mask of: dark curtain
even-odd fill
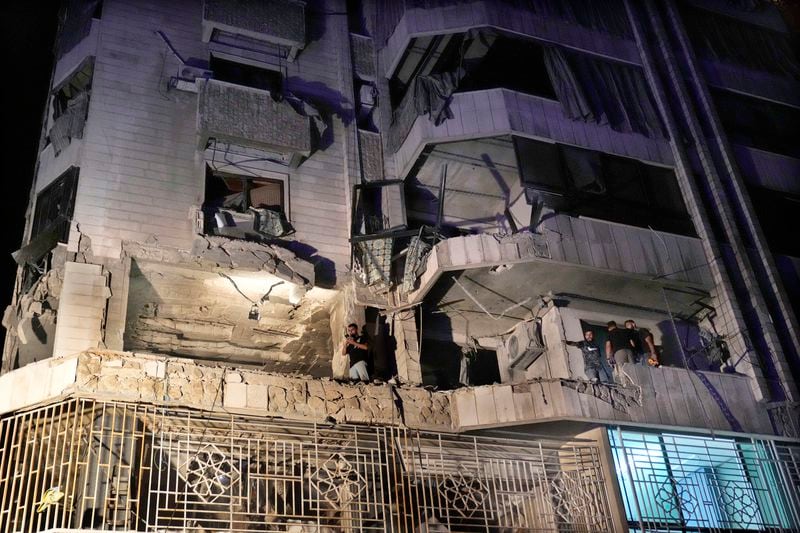
[[[684,5],[682,11],[688,34],[694,45],[703,56],[716,60],[735,63],[746,67],[800,79],[800,63],[796,54],[792,37],[787,34],[743,22],[733,18]]]
[[[447,65],[447,71],[438,71],[442,67],[437,66],[431,74],[415,76],[403,99],[393,115],[392,125],[388,138],[388,145],[391,151],[396,151],[405,139],[418,116],[427,115],[436,126],[453,117],[449,105],[453,94],[458,88],[461,81],[469,71],[479,65],[483,56],[479,53],[476,59],[464,59],[464,53],[475,41],[488,51],[496,35],[492,29],[470,29],[465,35],[453,64]]]
[[[563,158],[574,187],[579,190],[600,193],[605,192],[605,186],[602,177],[602,170],[600,153],[596,151],[583,149],[565,145],[561,145],[560,147]]]
[[[635,67],[591,57],[584,54],[574,54],[555,47],[545,47],[545,65],[560,103],[566,115],[573,119],[606,124],[616,131],[640,133],[651,138],[661,138],[666,137],[661,119],[651,95],[642,71]]]

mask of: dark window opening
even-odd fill
[[[494,88],[503,88],[550,99],[557,99],[545,66],[543,48],[535,42],[503,37],[498,37],[477,65],[467,72],[456,92],[462,92],[482,90]]]
[[[365,18],[363,12],[362,0],[347,0],[346,3],[347,8],[348,26],[350,32],[360,35],[369,36],[366,26]]]
[[[800,257],[800,224],[796,215],[800,210],[800,196],[781,192],[759,187],[750,187],[749,192],[751,202],[765,238],[770,249],[775,254],[786,255],[794,257]]]
[[[800,137],[800,109],[722,90],[714,90],[712,93],[722,125],[731,142],[771,152],[800,158],[800,145],[797,141]]]
[[[212,54],[209,65],[214,75],[214,79],[238,85],[270,91],[275,97],[281,93],[282,85],[282,77],[280,72],[233,61],[225,60]]]
[[[640,227],[646,227],[678,234],[696,236],[695,230],[687,211],[674,170],[643,163],[636,160],[558,144],[550,144],[514,136],[514,142],[522,185],[543,197],[545,205],[559,212],[576,216],[585,216]]]
[[[477,349],[468,360],[468,365],[469,385],[474,386],[489,385],[501,382],[496,350]]]
[[[85,123],[88,113],[94,63],[93,58],[88,58],[81,65],[75,73],[53,91],[52,108],[52,114],[53,122],[48,135],[56,154],[60,153],[75,138],[82,138]]]
[[[220,235],[250,240],[260,240],[266,237],[278,237],[291,233],[291,227],[286,219],[283,184],[281,180],[213,172],[207,168],[205,200],[203,207],[205,234]]]
[[[429,339],[423,339],[421,345],[420,364],[423,384],[436,387],[441,390],[457,389],[460,385],[462,350],[460,346],[454,343]]]
[[[37,196],[30,240],[46,232],[52,232],[58,238],[58,242],[66,243],[69,235],[70,223],[73,215],[77,188],[79,170],[76,166],[69,169],[41,191]]]
[[[471,33],[464,33],[415,38],[408,47],[394,75],[390,80],[390,97],[393,108],[397,108],[405,95],[413,80],[420,75],[440,74],[464,70],[464,76],[459,82],[455,92],[462,92],[503,88],[552,99],[556,97],[545,66],[543,47],[534,41],[503,36],[493,31],[480,31]]]
[[[394,74],[389,81],[390,97],[392,108],[397,108],[405,95],[412,80],[418,75],[423,75],[431,73],[443,52],[452,39],[453,35],[438,35],[413,38],[408,45]]]
[[[389,325],[385,316],[381,316],[377,308],[367,307],[365,311],[366,324],[365,329],[370,341],[369,346],[370,356],[368,362],[369,376],[385,381],[397,374],[395,353],[397,345],[395,337],[391,333]]]

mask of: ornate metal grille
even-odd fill
[[[719,438],[613,430],[609,432],[628,521],[632,531],[798,531],[800,527],[800,447],[769,440]]]
[[[5,418],[0,425],[0,533],[40,531],[49,528],[84,528],[150,531],[264,531],[328,533],[382,531],[394,533],[446,531],[455,532],[611,531],[607,494],[596,443],[547,440],[517,441],[434,434],[387,427],[323,426],[235,416],[222,416],[143,405],[75,399]]]

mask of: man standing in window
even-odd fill
[[[607,358],[610,364],[615,364],[619,368],[622,364],[634,362],[633,355],[634,344],[631,330],[618,328],[615,321],[610,321],[607,323],[608,331],[608,337],[605,348]]]
[[[592,382],[596,383],[600,381],[604,383],[609,383],[613,382],[613,378],[607,371],[604,365],[602,365],[602,357],[600,349],[594,341],[594,335],[592,330],[586,330],[584,333],[584,341],[566,341],[566,345],[578,347],[581,351],[583,355],[585,376]]]
[[[368,341],[365,335],[359,335],[357,324],[352,323],[347,326],[347,332],[345,338],[345,344],[342,350],[342,355],[348,355],[350,364],[349,375],[352,380],[365,381],[369,381],[368,366]]]
[[[634,320],[629,319],[625,321],[625,328],[631,332],[635,356],[642,364],[657,367],[659,363],[652,333],[648,330],[644,328],[638,328]]]

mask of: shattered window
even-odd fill
[[[53,145],[56,155],[68,146],[73,138],[82,138],[88,111],[93,73],[94,59],[88,57],[75,73],[53,91],[52,108],[52,123],[48,138]]]
[[[206,234],[219,235],[251,240],[258,240],[262,238],[284,236],[292,231],[287,219],[284,198],[284,184],[283,180],[213,172],[209,170],[206,179],[206,192],[204,206],[204,225]]]
[[[545,205],[559,212],[576,216],[585,216],[640,227],[646,227],[686,235],[695,235],[694,227],[688,215],[676,176],[672,169],[644,163],[637,160],[559,144],[551,144],[515,136],[514,142],[522,185],[526,188],[526,196],[533,197],[529,192],[535,191],[544,199]]]
[[[73,215],[79,170],[76,166],[69,169],[39,193],[37,197],[30,240],[46,232],[53,232],[60,242],[66,242],[69,234],[69,223]]]

